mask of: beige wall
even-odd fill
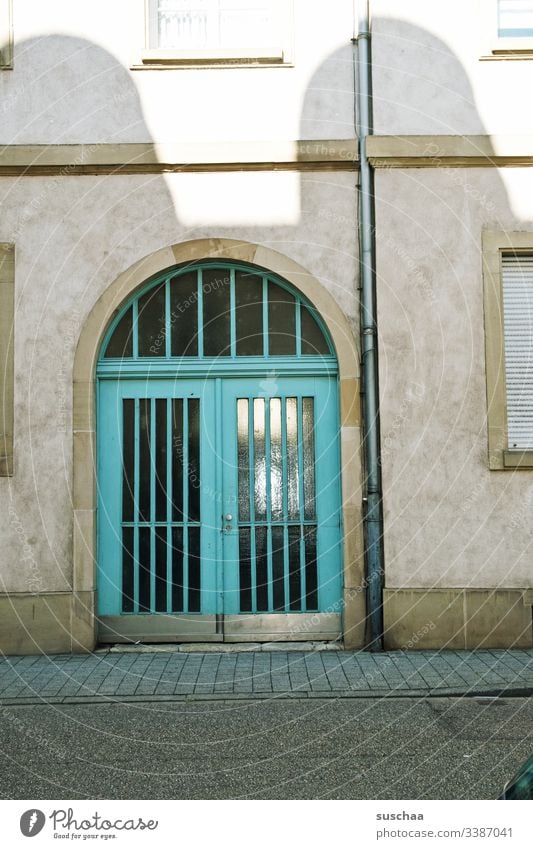
[[[533,62],[530,58],[494,59],[491,51],[495,41],[491,31],[492,16],[496,0],[449,0],[442,2],[423,0],[370,0],[373,11],[373,47],[376,132],[388,134],[416,134],[531,133],[533,129],[531,110],[525,107],[524,98],[533,85]]]
[[[529,221],[517,217],[501,173],[491,168],[461,169],[443,168],[383,171],[377,173],[377,238],[381,413],[385,523],[386,586],[391,587],[527,587],[532,585],[531,559],[533,539],[533,470],[489,471],[488,459],[481,230],[533,230],[533,206]],[[513,185],[522,198],[533,197],[533,169],[513,169]]]
[[[248,174],[249,199],[245,204],[240,173],[239,192],[232,192],[232,174],[198,175],[209,221],[209,197],[227,197],[226,224],[220,204],[215,222],[202,227],[183,223],[183,211],[195,206],[198,186],[194,179],[180,180],[182,175],[3,179],[0,185],[2,193],[1,239],[16,242],[15,473],[12,479],[0,478],[0,498],[9,508],[0,512],[0,570],[4,591],[55,591],[68,590],[72,581],[72,371],[74,351],[85,319],[101,294],[130,265],[169,244],[207,237],[234,238],[264,245],[300,263],[327,288],[355,328],[356,306],[354,294],[356,259],[354,254],[355,182],[352,173]],[[253,225],[262,206],[262,226]],[[277,207],[271,206],[273,186]],[[32,209],[30,199],[41,201]]]

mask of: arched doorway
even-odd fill
[[[98,521],[97,607],[100,640],[131,641],[333,639],[340,635],[342,600],[341,502],[337,357],[324,323],[306,298],[283,278],[247,263],[212,260],[178,266],[151,280],[120,308],[103,341],[97,365],[97,437]]]

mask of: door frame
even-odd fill
[[[98,459],[97,585],[98,595],[99,639],[104,642],[128,643],[134,641],[166,642],[197,641],[216,642],[338,640],[341,634],[341,614],[335,610],[341,597],[343,583],[337,579],[335,568],[325,583],[320,574],[328,571],[329,559],[319,557],[319,610],[295,612],[226,612],[227,597],[237,590],[238,582],[229,563],[239,561],[236,546],[238,521],[230,534],[224,531],[222,517],[230,509],[237,514],[236,505],[230,507],[230,495],[237,499],[236,456],[236,413],[220,417],[220,409],[235,409],[233,402],[242,394],[250,397],[260,388],[259,379],[272,373],[266,370],[256,377],[243,379],[236,363],[233,371],[224,378],[208,376],[143,380],[110,378],[99,379],[97,427]],[[205,439],[200,438],[202,478],[207,491],[225,493],[219,504],[214,503],[206,514],[209,498],[204,501],[202,525],[203,552],[209,549],[216,563],[213,579],[207,588],[214,600],[205,613],[179,612],[119,613],[122,566],[120,555],[122,543],[118,541],[122,525],[121,489],[122,471],[122,400],[145,398],[201,398],[201,419],[214,419],[217,423],[213,433],[213,457],[208,456]],[[341,564],[342,530],[340,492],[340,458],[338,434],[338,389],[336,375],[304,375],[303,388],[286,386],[288,381],[302,385],[302,377],[295,378],[292,372],[280,379],[280,395],[287,397],[295,393],[312,394],[316,399],[315,407],[323,421],[316,425],[316,448],[327,453],[325,462],[315,464],[316,493],[323,493],[316,521],[320,529],[318,545],[334,544],[336,561]],[[327,403],[326,395],[334,387],[333,403]],[[206,588],[208,570],[203,572],[202,587]],[[275,388],[273,392],[259,397],[279,397]],[[333,476],[325,470],[332,468],[338,470]]]
[[[359,355],[354,325],[329,291],[308,269],[278,252],[264,246],[236,240],[212,238],[187,241],[163,248],[135,262],[103,290],[85,318],[80,334],[74,360],[73,377],[73,479],[72,483],[73,531],[73,639],[79,650],[93,650],[97,637],[97,617],[95,611],[96,565],[96,367],[102,340],[122,303],[154,276],[178,264],[206,259],[238,261],[254,264],[281,277],[302,293],[318,312],[327,329],[336,351],[339,375],[340,423],[343,522],[344,532],[344,581],[343,638],[345,647],[354,648],[364,646],[365,608],[364,548],[362,536],[362,484],[361,417],[359,383]]]

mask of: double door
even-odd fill
[[[340,635],[341,587],[340,474],[336,378],[326,377],[267,377],[262,378],[150,379],[100,380],[98,400],[98,546],[97,604],[100,636],[102,641],[248,641],[334,639]]]

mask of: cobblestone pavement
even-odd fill
[[[218,652],[146,651],[145,647],[142,652],[125,652],[101,651],[84,655],[21,656],[0,658],[0,703],[5,705],[41,702],[60,703],[125,701],[218,699],[239,698],[334,698],[374,696],[500,694],[533,695],[533,650],[509,650],[394,652],[379,654],[339,651],[246,651]]]

